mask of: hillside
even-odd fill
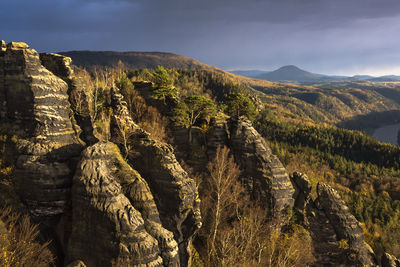
[[[119,60],[123,62],[126,68],[134,69],[149,68],[155,68],[159,65],[170,68],[192,71],[194,76],[198,70],[203,73],[200,78],[208,80],[219,77],[223,80],[235,81],[257,96],[260,101],[258,105],[260,109],[267,108],[279,118],[285,120],[307,121],[317,123],[339,124],[352,129],[361,129],[379,127],[376,120],[366,120],[361,117],[369,114],[383,114],[378,121],[384,123],[392,123],[392,117],[384,118],[385,112],[396,110],[400,110],[400,91],[396,83],[389,84],[359,80],[331,79],[321,75],[308,72],[293,66],[286,66],[269,73],[264,73],[262,79],[251,78],[228,72],[187,57],[168,53],[150,52],[106,52],[84,51],[75,51],[71,52],[62,52],[61,54],[71,57],[75,65],[87,67],[100,66],[106,66],[111,67],[116,66]],[[275,80],[282,80],[301,81],[310,85],[294,84],[270,81],[266,79]],[[204,78],[209,76],[215,78]],[[272,75],[267,77],[264,75]]]
[[[76,66],[88,67],[99,66],[116,67],[119,61],[123,62],[126,67],[131,68],[155,68],[159,65],[169,68],[198,69],[218,70],[218,68],[202,63],[194,59],[176,54],[159,52],[125,52],[103,51],[71,51],[67,52],[59,52],[59,54],[70,57]]]

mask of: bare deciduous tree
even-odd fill
[[[239,181],[240,170],[229,153],[229,148],[218,148],[215,157],[207,166],[207,175],[203,177],[200,187],[200,191],[202,195],[202,212],[204,220],[203,226],[199,233],[199,237],[204,246],[203,250],[198,250],[206,266],[307,266],[312,259],[311,242],[306,231],[301,231],[301,227],[295,227],[291,230],[284,233],[280,231],[281,222],[272,222],[267,217],[267,212],[249,198],[249,195]],[[303,247],[310,247],[309,251]]]

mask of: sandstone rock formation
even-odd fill
[[[306,209],[309,204],[311,200],[311,193],[312,187],[310,182],[307,176],[304,174],[295,171],[291,177],[291,179],[294,185],[295,190],[295,194],[293,196],[295,200],[294,206],[296,209],[298,213],[299,219],[304,223],[302,224],[308,225],[308,223],[306,213]]]
[[[194,182],[181,167],[176,160],[171,146],[154,141],[148,134],[133,123],[126,111],[121,95],[113,94],[113,141],[121,145],[117,131],[134,129],[134,134],[129,136],[129,141],[134,144],[134,150],[129,151],[129,165],[120,154],[118,146],[110,142],[99,142],[93,133],[89,99],[83,99],[84,112],[76,112],[76,92],[85,92],[84,83],[73,72],[70,59],[56,54],[38,54],[23,43],[8,43],[1,41],[0,46],[0,112],[1,134],[16,135],[15,160],[17,177],[19,181],[19,194],[28,211],[41,226],[42,233],[53,241],[59,265],[85,266],[110,266],[116,264],[134,266],[187,266],[190,253],[192,235],[201,226],[198,194]],[[115,124],[122,119],[125,124],[122,128]]]
[[[368,244],[364,240],[363,231],[361,225],[351,213],[348,208],[335,190],[326,184],[320,182],[317,187],[318,198],[316,200],[317,206],[320,207],[328,219],[336,234],[338,240],[345,240],[349,246],[347,256],[350,256],[350,260],[354,262],[356,265],[365,266],[376,266],[374,253]]]
[[[188,262],[190,256],[191,244],[191,239],[195,232],[201,227],[200,206],[197,189],[193,179],[190,178],[177,161],[170,145],[153,140],[148,133],[144,131],[133,122],[129,115],[126,105],[117,89],[113,89],[111,93],[113,113],[111,120],[111,133],[113,141],[120,144],[122,150],[128,149],[124,147],[124,143],[128,138],[133,147],[128,152],[128,162],[143,175],[155,197],[156,202],[162,223],[166,228],[174,233],[175,240],[178,242],[181,263],[184,267]]]
[[[259,200],[270,210],[271,214],[279,215],[285,208],[292,207],[294,203],[293,195],[294,189],[287,173],[285,169],[277,157],[273,155],[269,147],[262,136],[256,131],[248,119],[242,117],[238,119],[231,119],[226,122],[222,119],[216,120],[212,131],[208,138],[208,155],[212,157],[217,147],[228,145],[233,154],[236,162],[240,167],[242,171],[241,178],[250,191],[253,197]]]
[[[111,263],[129,266],[137,266],[141,265],[152,266],[178,266],[178,248],[171,232],[166,230],[162,227],[152,195],[146,183],[141,176],[124,161],[117,146],[109,142],[95,144],[87,149],[82,153],[82,158],[74,177],[72,191],[72,230],[68,248],[68,254],[69,260],[82,260],[87,266],[111,266]]]
[[[70,102],[74,116],[72,117],[79,125],[82,131],[79,136],[88,146],[95,143],[99,140],[94,135],[94,131],[92,123],[92,118],[90,112],[90,97],[88,94],[89,89],[83,80],[83,78],[75,75],[71,63],[71,59],[57,54],[41,53],[40,58],[42,65],[44,66],[54,74],[65,81],[68,85],[69,102]]]
[[[16,159],[16,175],[19,180],[19,187],[20,196],[32,215],[39,217],[55,216],[63,213],[67,206],[72,177],[74,169],[73,164],[82,149],[82,143],[77,137],[76,131],[79,127],[73,123],[70,118],[71,112],[67,94],[68,86],[63,80],[54,75],[42,65],[38,54],[26,44],[10,42],[6,47],[2,41],[0,56],[0,104],[0,120],[7,134],[18,136]]]

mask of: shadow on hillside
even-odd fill
[[[387,125],[399,123],[400,121],[400,110],[391,110],[389,111],[378,112],[374,112],[364,115],[359,115],[347,120],[340,122],[336,126],[352,130],[361,130],[377,128]]]

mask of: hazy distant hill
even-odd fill
[[[194,59],[176,54],[159,52],[124,52],[102,51],[71,51],[67,52],[60,52],[58,53],[72,58],[74,65],[85,67],[100,66],[107,66],[111,67],[116,66],[120,59],[127,67],[134,68],[155,68],[159,65],[169,68],[198,69],[218,70],[218,68],[200,62]]]
[[[370,81],[381,82],[400,82],[400,76],[392,75],[384,75],[386,76],[376,77],[369,79]]]
[[[355,75],[349,78],[351,79],[355,79],[364,80],[368,80],[376,78],[376,77],[368,75]]]
[[[293,65],[288,65],[271,72],[258,70],[242,70],[230,71],[232,73],[252,78],[271,81],[280,82],[294,82],[298,83],[311,85],[315,83],[325,82],[346,81],[363,80],[375,82],[400,82],[400,76],[392,75],[388,75],[377,77],[369,75],[355,75],[351,77],[349,76],[327,75],[312,73],[301,69]]]
[[[323,77],[322,75],[316,74],[309,72],[303,70],[293,65],[288,65],[271,72],[262,74],[254,78],[256,78],[263,79],[271,81],[297,81],[301,82],[316,81],[322,79]]]
[[[256,78],[260,76],[265,74],[270,73],[270,71],[256,70],[236,70],[232,71],[229,71],[234,74],[240,75],[251,78]]]

